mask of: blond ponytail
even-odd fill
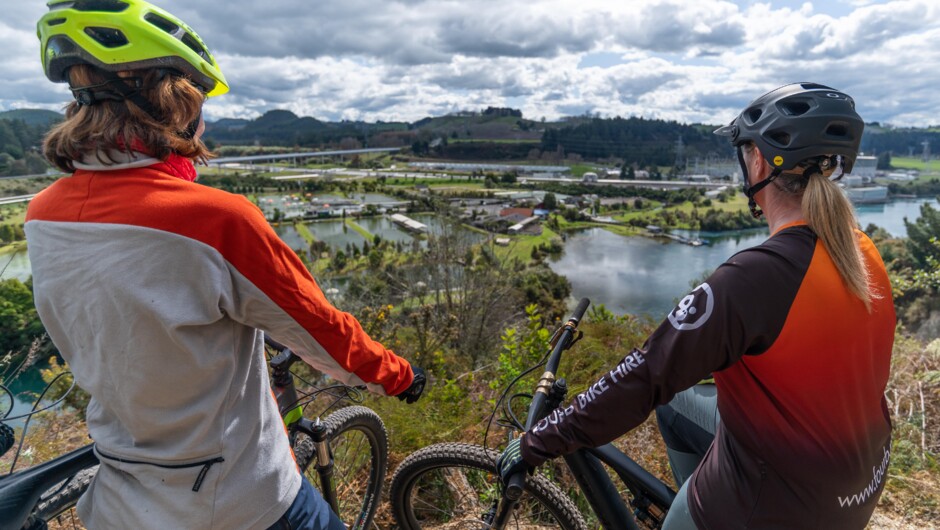
[[[865,303],[866,308],[870,311],[872,301],[881,297],[871,286],[866,264],[862,256],[856,231],[857,223],[852,205],[841,189],[837,185],[819,174],[809,178],[801,203],[802,213],[809,227],[813,229],[826,248],[848,289]]]

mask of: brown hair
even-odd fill
[[[90,153],[95,153],[102,164],[114,163],[106,154],[112,150],[127,152],[143,149],[148,155],[164,160],[172,153],[203,162],[212,156],[201,139],[185,138],[179,133],[188,128],[191,123],[199,118],[205,98],[204,93],[186,78],[175,75],[166,75],[155,69],[121,72],[122,77],[141,77],[144,88],[140,92],[153,106],[157,114],[161,117],[159,121],[132,102],[107,100],[88,106],[80,106],[74,100],[66,108],[66,119],[51,130],[44,139],[43,153],[47,160],[62,171],[71,172],[75,170],[73,162]],[[71,86],[87,86],[101,83],[106,80],[93,68],[87,65],[75,65],[68,70]]]

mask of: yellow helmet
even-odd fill
[[[200,37],[186,24],[171,14],[143,0],[52,0],[46,3],[50,10],[37,23],[37,33],[41,43],[42,61],[45,74],[52,82],[68,82],[67,69],[75,64],[88,64],[110,72],[152,68],[175,70],[186,76],[211,97],[227,93],[229,87],[217,63]]]

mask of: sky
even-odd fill
[[[408,121],[460,111],[505,106],[521,109],[526,118],[551,120],[582,114],[669,119],[685,123],[727,123],[756,96],[785,83],[807,81],[828,85],[852,95],[864,120],[902,127],[940,125],[940,0],[834,0],[803,2],[788,0],[283,0],[227,0],[223,1],[161,0],[155,3],[188,23],[209,46],[231,86],[231,93],[208,100],[206,118],[254,118],[274,108],[324,120]],[[51,84],[43,75],[34,24],[47,9],[44,0],[5,0],[0,29],[0,109],[37,108],[60,110],[71,97],[64,84]]]

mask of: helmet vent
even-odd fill
[[[193,37],[187,33],[183,36],[182,41],[183,43],[197,54],[201,56],[205,61],[211,61],[210,57],[206,49]]]
[[[839,123],[835,123],[829,125],[826,130],[826,135],[837,137],[844,138],[848,136],[848,129],[845,124]]]
[[[56,26],[66,22],[66,18],[55,18],[57,19],[52,19],[47,22],[48,27],[49,26]]]
[[[50,11],[54,11],[58,10],[67,9],[73,7],[75,3],[74,1],[65,1],[54,4],[50,2],[49,7],[48,5]]]
[[[759,120],[763,113],[762,109],[758,108],[753,108],[746,111],[745,114],[748,121],[752,124]]]
[[[80,11],[117,12],[121,12],[127,9],[129,5],[127,2],[119,0],[77,0],[70,6],[64,6]],[[59,8],[59,6],[54,7]]]
[[[85,27],[85,33],[87,34],[104,47],[109,48],[116,48],[128,44],[128,40],[124,34],[119,30],[111,28],[97,27]]]
[[[165,32],[171,34],[175,34],[179,29],[178,25],[153,12],[145,14],[144,19]]]
[[[813,83],[801,83],[800,85],[803,89],[808,90],[833,90],[832,88],[824,85]]]
[[[783,101],[778,104],[778,107],[782,113],[788,116],[799,116],[808,112],[811,107],[806,101],[798,100],[794,101]]]
[[[781,131],[776,131],[767,134],[767,139],[781,147],[788,147],[791,141],[791,137],[788,133]]]

